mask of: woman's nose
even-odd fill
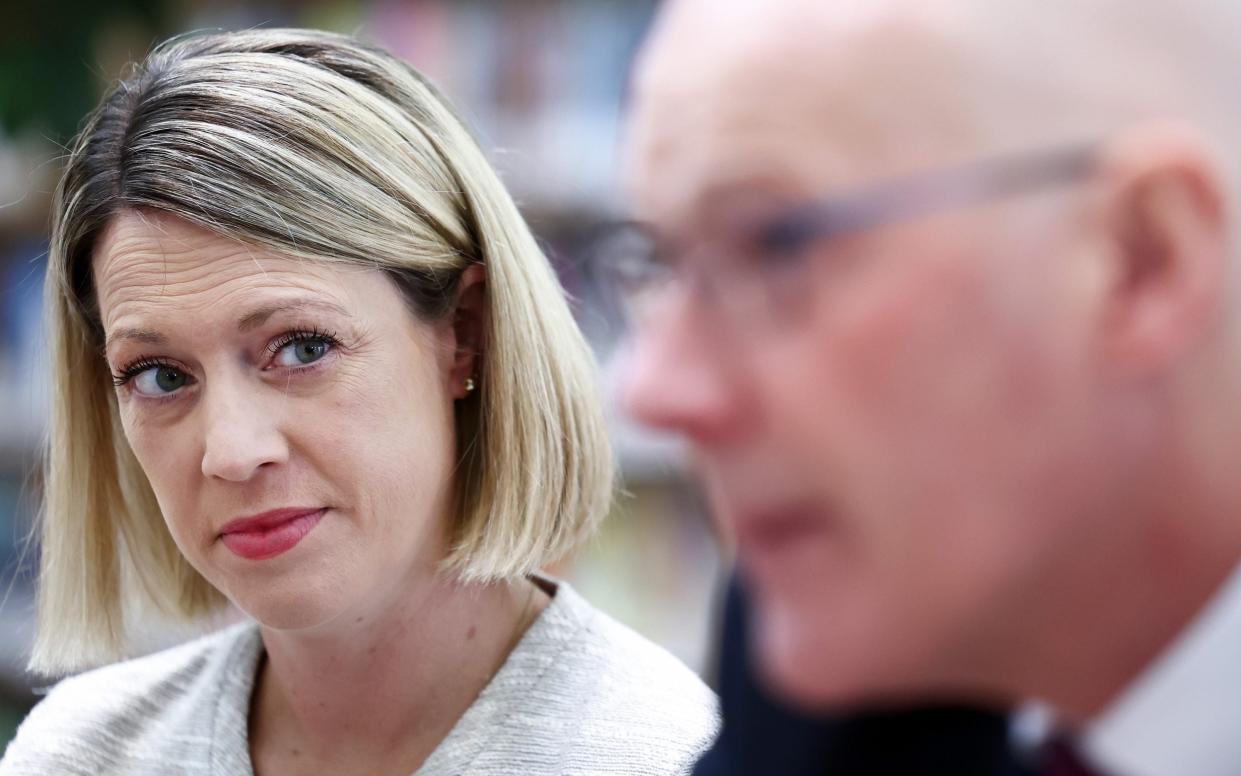
[[[288,460],[288,443],[280,428],[281,409],[270,404],[262,394],[262,388],[249,389],[239,381],[216,381],[204,387],[200,410],[203,414],[204,446],[201,471],[206,477],[234,482],[244,482],[253,477],[262,467],[282,463]]]

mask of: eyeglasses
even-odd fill
[[[919,217],[1074,182],[1086,177],[1096,164],[1097,150],[1094,144],[1000,157],[900,179],[787,207],[719,228],[712,239],[700,241],[692,250],[662,242],[644,225],[631,222],[614,227],[596,255],[609,295],[618,302],[629,325],[642,325],[653,318],[678,288],[694,296],[726,331],[770,332],[770,324],[787,316],[791,296],[806,286],[805,262],[823,242]],[[704,260],[689,260],[690,252],[701,252]]]

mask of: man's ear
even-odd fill
[[[451,317],[454,347],[449,374],[449,394],[457,399],[465,398],[472,390],[466,385],[479,385],[482,379],[480,372],[488,327],[486,273],[483,264],[473,263],[465,269],[458,284],[456,302]]]
[[[1202,137],[1190,129],[1171,124],[1146,125],[1120,135],[1103,149],[1100,174],[1103,196],[1102,227],[1111,265],[1106,304],[1106,346],[1115,365],[1128,374],[1155,373],[1184,356],[1200,342],[1227,302],[1230,267],[1227,197],[1219,166]]]

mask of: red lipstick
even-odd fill
[[[251,560],[261,560],[277,556],[293,548],[315,527],[326,512],[326,508],[282,508],[231,521],[221,528],[220,539],[227,548],[239,556]]]

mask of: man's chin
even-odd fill
[[[909,689],[901,680],[892,644],[877,643],[879,639],[843,639],[837,634],[820,632],[792,610],[775,609],[769,613],[758,613],[752,638],[755,643],[755,668],[764,685],[774,697],[803,710],[829,712],[833,710],[885,705],[908,693]]]

